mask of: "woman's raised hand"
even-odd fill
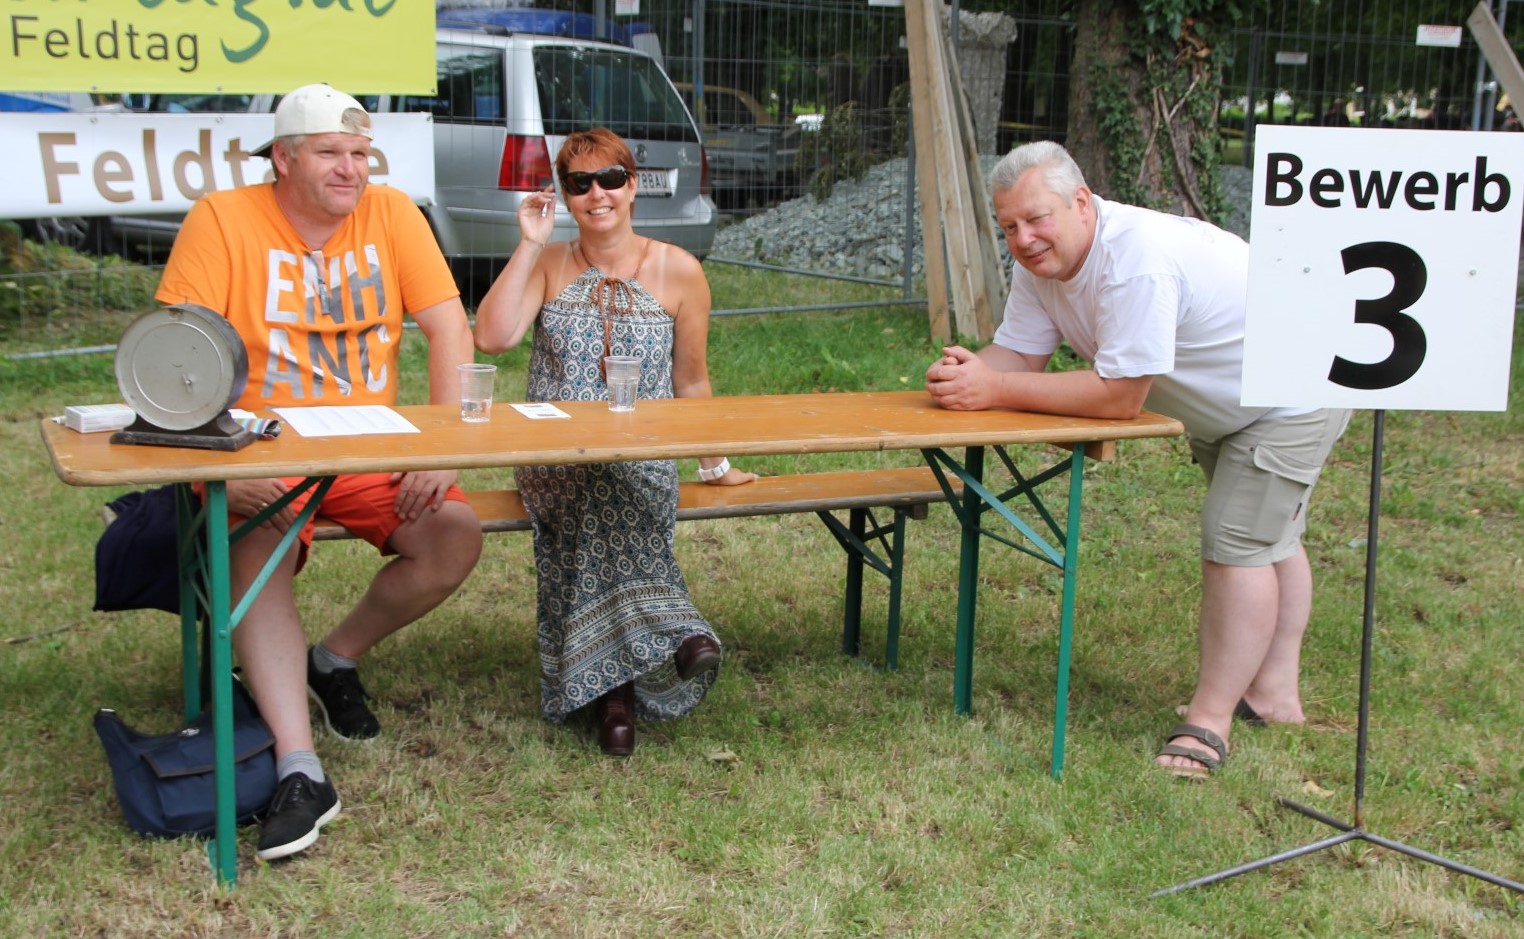
[[[543,246],[547,243],[554,230],[554,207],[556,199],[554,186],[548,186],[539,192],[525,198],[521,203],[518,210],[518,218],[522,240]]]

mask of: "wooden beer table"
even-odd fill
[[[295,525],[236,608],[229,591],[229,546],[243,534],[228,527],[225,482],[235,479],[303,476],[306,486],[324,487],[337,474],[727,456],[919,450],[937,476],[961,524],[953,698],[957,713],[970,713],[980,540],[985,534],[1063,570],[1061,621],[1051,774],[1057,779],[1062,769],[1072,637],[1084,458],[1106,459],[1118,439],[1174,436],[1184,432],[1177,421],[1147,412],[1131,420],[1088,419],[999,410],[975,412],[940,410],[923,390],[641,400],[633,413],[611,413],[605,402],[557,402],[570,419],[527,419],[500,401],[489,423],[464,423],[456,406],[414,406],[395,409],[421,433],[303,438],[288,428],[275,440],[260,440],[234,452],[109,443],[109,433],[79,434],[48,418],[40,427],[56,473],[67,484],[79,486],[150,486],[179,484],[183,677],[187,720],[201,713],[200,674],[208,666],[214,719],[218,802],[217,829],[208,849],[219,880],[230,885],[236,877],[231,724],[231,633],[283,554],[295,543]],[[1034,475],[1024,475],[1004,448],[1024,444],[1054,444],[1071,450]],[[1066,518],[1062,525],[1039,500],[1040,485],[1068,471]],[[986,448],[994,448],[1016,483],[1000,493],[985,486]],[[1018,531],[1022,544],[984,526],[985,512],[998,514]],[[1041,532],[1013,512],[1010,504],[1025,499],[1040,518]],[[202,616],[210,629],[209,662],[202,662],[197,637]],[[198,505],[188,490],[193,481],[206,482],[204,504]]]

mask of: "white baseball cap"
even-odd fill
[[[347,133],[373,139],[370,115],[356,99],[324,83],[304,85],[282,97],[275,111],[274,137],[252,153],[256,156],[269,157],[275,140],[282,137],[332,133]]]

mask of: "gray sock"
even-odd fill
[[[309,750],[290,751],[278,760],[276,769],[278,780],[283,780],[292,773],[301,772],[314,782],[323,782],[326,778],[318,758],[314,752]]]
[[[326,675],[339,668],[350,669],[357,669],[358,661],[340,656],[330,651],[323,643],[319,642],[313,646],[312,660],[318,672]]]

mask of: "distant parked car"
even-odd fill
[[[742,90],[705,84],[703,88],[703,106],[700,120],[716,199],[724,204],[744,207],[753,203],[777,202],[797,195],[799,187],[798,151],[804,127],[780,124],[753,96]],[[691,83],[680,82],[675,85],[691,112],[699,116]]]

